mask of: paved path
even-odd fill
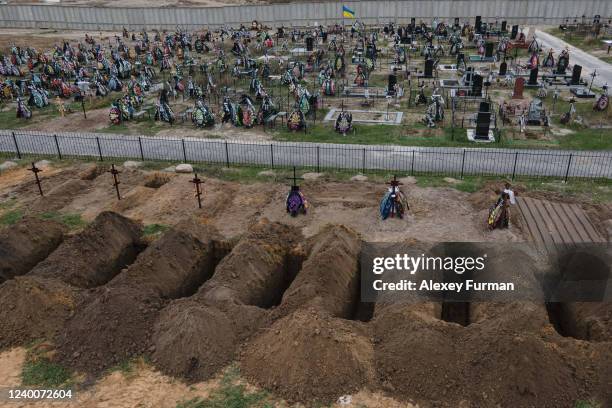
[[[555,52],[557,58],[563,48],[568,47],[570,51],[570,65],[577,64],[583,66],[582,75],[583,79],[589,84],[591,79],[589,76],[596,68],[598,76],[595,79],[594,85],[600,87],[606,83],[612,87],[612,64],[607,63],[571,45],[557,37],[540,30],[535,31],[536,38],[540,43],[545,54],[551,47]]]
[[[379,170],[417,174],[435,173],[456,177],[463,175],[498,175],[508,177],[515,175],[594,178],[599,177],[612,178],[612,151],[578,151],[477,148],[441,148],[382,145],[363,145],[296,142],[245,142],[216,139],[142,137],[122,135],[62,133],[56,136],[39,132],[15,131],[15,139],[11,131],[0,131],[0,152],[16,153],[16,141],[20,152],[38,155],[58,155],[58,149],[63,157],[74,156],[122,160],[130,158],[135,159],[217,163],[234,165],[238,164],[259,165],[267,167],[292,166],[326,169]]]

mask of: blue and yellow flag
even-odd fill
[[[342,12],[343,10],[343,17],[350,18],[355,18],[355,12],[348,7],[343,5]]]

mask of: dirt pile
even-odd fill
[[[0,286],[0,329],[3,333],[0,346],[19,344],[39,338],[51,339],[73,313],[86,294],[76,288],[88,288],[104,283],[118,272],[125,264],[133,259],[139,249],[140,226],[116,213],[102,213],[87,227],[81,232],[63,241],[53,253],[20,279],[9,280]]]
[[[19,275],[23,275],[48,256],[62,241],[67,228],[63,224],[50,220],[45,220],[25,218],[11,227],[0,230],[0,283]]]
[[[30,276],[26,275],[9,280],[0,286],[0,349],[7,347],[26,344],[37,339],[52,339],[64,325],[66,319],[73,314],[77,306],[85,296],[84,291],[57,280]]]
[[[68,323],[58,343],[58,358],[69,366],[88,373],[97,374],[109,367],[150,350],[151,331],[159,312],[169,299],[186,296],[194,292],[202,282],[210,277],[214,269],[214,258],[212,240],[216,235],[215,231],[190,219],[168,231],[145,250],[132,265],[105,286],[96,290]]]
[[[291,401],[314,401],[325,404],[335,401],[339,396],[352,393],[373,383],[375,377],[373,365],[374,352],[366,324],[334,318],[313,310],[298,310],[277,321],[269,328],[265,330],[246,347],[241,359],[241,371],[245,376],[259,385]]]
[[[133,261],[141,249],[140,238],[142,231],[140,225],[116,213],[110,212],[103,212],[82,232],[64,241],[50,256],[40,263],[31,271],[30,275],[60,280],[70,285],[83,288],[90,288],[104,284],[114,277],[120,270]]]
[[[219,264],[213,277],[204,284],[194,296],[174,302],[164,310],[155,326],[153,360],[163,372],[195,381],[208,378],[232,361],[237,345],[267,320],[266,308],[276,305],[280,300],[284,291],[293,278],[298,267],[294,266],[294,261],[292,249],[300,236],[293,228],[263,220],[251,229]]]
[[[299,273],[283,296],[281,308],[285,314],[300,308],[313,307],[325,311],[336,317],[351,318],[359,298],[359,255],[361,248],[361,239],[355,232],[343,226],[329,226],[310,240],[309,254]]]

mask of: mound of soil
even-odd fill
[[[359,256],[361,248],[361,240],[357,233],[343,226],[330,226],[315,236],[311,238],[309,255],[297,276],[284,294],[281,305],[284,313],[288,313],[299,308],[308,307],[314,307],[327,312],[334,316],[348,318],[352,316],[359,296]]]
[[[291,401],[315,401],[323,403],[330,403],[342,395],[351,393],[371,384],[374,380],[373,358],[374,354],[369,335],[362,324],[335,318],[310,310],[298,310],[293,313],[275,322],[270,328],[265,330],[245,348],[241,361],[241,372],[249,379],[261,386]]]
[[[77,313],[67,323],[64,330],[58,340],[57,359],[69,367],[89,374],[96,375],[113,366],[126,361],[149,350],[152,327],[159,312],[165,304],[153,291],[122,286],[111,288],[105,287],[97,288],[84,304],[79,305]]]
[[[213,277],[202,286],[196,295],[197,300],[203,303],[216,304],[222,302],[230,302],[267,308],[279,303],[283,293],[295,276],[296,271],[289,269],[292,246],[302,235],[294,228],[280,224],[262,220],[251,229],[245,238],[241,239],[233,249],[230,255],[223,259],[218,266]]]
[[[89,181],[93,180],[108,170],[105,166],[100,166],[94,163],[88,165],[82,170],[77,175],[80,180],[89,180]]]
[[[301,257],[293,258],[293,245],[300,236],[293,228],[263,220],[253,226],[216,268],[214,276],[204,284],[194,296],[174,302],[164,310],[156,324],[154,337],[155,349],[153,359],[163,372],[193,381],[208,379],[232,361],[238,345],[257,329],[268,322],[268,313],[264,308],[276,305],[280,300],[284,291],[295,275],[301,261]]]
[[[214,256],[211,238],[217,235],[211,228],[189,220],[168,231],[141,253],[135,262],[105,286],[93,292],[87,304],[82,306],[66,326],[58,345],[58,358],[71,367],[96,375],[109,367],[150,350],[152,330],[159,312],[169,299],[188,295],[194,292],[202,281],[210,277],[214,269]]]
[[[48,257],[37,265],[30,273],[32,275],[59,280],[70,285],[83,288],[91,288],[104,284],[112,278],[123,268],[134,260],[141,248],[140,236],[142,231],[140,225],[116,213],[110,212],[103,212],[98,215],[94,221],[81,232],[67,239]]]
[[[172,299],[193,294],[202,283],[212,276],[214,269],[214,257],[213,239],[218,237],[216,232],[212,227],[201,224],[194,220],[189,220],[183,222],[164,233],[160,238],[155,241],[138,257],[136,261],[108,284],[109,289],[124,286],[142,290],[149,289],[159,297]]]
[[[558,407],[572,406],[574,401],[579,397],[575,369],[567,360],[567,352],[549,343],[535,332],[500,331],[498,325],[492,320],[484,324],[475,324],[465,327],[424,316],[410,311],[411,305],[406,305],[404,309],[398,308],[388,309],[374,319],[376,366],[378,376],[385,390],[398,398],[409,396],[429,405],[448,407],[460,406],[464,400],[477,406]]]
[[[11,227],[0,230],[0,283],[19,275],[23,275],[44,259],[54,250],[58,247],[62,241],[67,228],[62,224],[55,221],[27,218],[21,220]]]
[[[163,310],[156,324],[153,337],[154,341],[154,349],[152,360],[160,370],[166,374],[184,378],[191,382],[199,381],[210,378],[233,361],[237,345],[265,319],[265,311],[256,307],[240,305],[227,305],[218,307],[202,304],[190,299],[175,301]]]
[[[30,276],[22,276],[6,281],[0,288],[0,348],[25,344],[38,339],[52,339],[64,325],[66,320],[73,314],[78,304],[85,297],[83,291],[56,280]]]
[[[557,330],[562,336],[571,337],[578,339],[590,341],[608,342],[612,341],[612,303],[606,302],[569,302],[567,303],[549,304],[549,310],[551,314],[551,319]]]

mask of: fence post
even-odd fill
[[[515,156],[513,169],[512,176],[511,180],[514,181],[515,177],[517,164],[518,156],[519,153],[517,152],[515,152]]]
[[[57,149],[58,157],[61,161],[62,157],[58,141],[57,135],[55,134],[53,135],[55,143]]]
[[[271,162],[271,168],[274,169],[274,159],[273,148],[273,144],[270,144]]]
[[[229,152],[228,143],[229,142],[225,141],[226,160],[226,167],[230,168]]]
[[[362,173],[365,173],[366,165],[366,148],[363,148],[362,163]]]
[[[415,150],[412,150],[412,154],[411,169],[411,176],[414,176],[414,172],[415,156]]]
[[[574,154],[570,153],[568,161],[567,170],[566,168],[565,180],[564,180],[567,184],[570,169],[572,161],[573,155]]]
[[[12,132],[12,137],[15,145],[16,151],[19,160],[20,159],[22,158],[21,154],[17,141],[15,133],[16,132]]]
[[[102,161],[103,161],[103,159],[101,147],[100,141],[99,137],[96,137],[97,144],[99,156],[99,160]]]
[[[183,153],[184,163],[188,163],[187,162],[186,150],[185,143],[184,139],[181,139]]]
[[[320,173],[320,146],[317,146],[317,173]]]
[[[140,154],[141,160],[144,161],[144,157],[142,141],[140,135],[138,138]]]
[[[466,150],[464,149],[463,148],[462,159],[461,174],[460,179],[463,179],[464,177],[464,166],[465,162]]]

